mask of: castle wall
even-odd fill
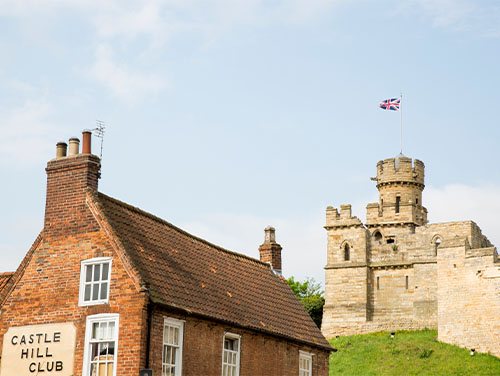
[[[500,264],[495,248],[468,249],[464,238],[458,240],[445,242],[438,252],[438,297],[439,301],[438,312],[438,340],[483,352],[487,352],[500,357]]]
[[[437,297],[437,288],[436,284],[437,278],[437,270],[436,263],[423,263],[421,264],[414,264],[413,271],[413,277],[410,276],[409,288],[413,295],[413,319],[427,328],[437,328],[437,308],[438,304]]]
[[[390,321],[395,320],[411,318],[413,314],[413,288],[406,289],[406,278],[413,280],[413,268],[401,268],[391,269],[376,269],[372,271],[370,284],[373,292],[370,301],[371,313],[372,311],[371,319],[375,321],[388,320]]]
[[[367,204],[367,219],[365,224],[351,214],[351,205],[342,205],[340,213],[332,207],[327,207],[328,255],[325,290],[326,301],[323,319],[322,332],[328,338],[338,335],[352,335],[379,331],[412,330],[438,327],[438,340],[500,356],[500,264],[496,250],[473,221],[463,221],[427,224],[427,210],[422,205],[422,192],[424,188],[424,166],[422,162],[401,156],[378,162],[376,182],[379,193],[379,202]],[[345,260],[343,246],[346,242],[352,247],[350,260]]]

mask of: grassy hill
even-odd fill
[[[500,375],[500,359],[486,354],[476,354],[472,357],[468,350],[442,343],[437,341],[437,330],[424,330],[422,331],[402,331],[396,332],[395,338],[391,339],[390,334],[383,332],[365,335],[347,336],[331,339],[330,344],[339,351],[330,356],[330,375],[434,375],[472,376],[487,375]]]

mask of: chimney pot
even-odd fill
[[[58,142],[56,145],[56,158],[59,158],[66,157],[67,149],[67,144],[64,142]]]
[[[69,151],[68,155],[70,156],[79,154],[79,148],[80,140],[77,138],[74,137],[69,139]]]
[[[91,154],[91,136],[92,134],[90,130],[84,130],[82,133],[83,142],[82,145],[82,154]]]
[[[269,226],[265,228],[265,243],[274,243],[275,241],[275,228]]]

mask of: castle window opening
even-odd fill
[[[408,290],[409,284],[409,278],[407,275],[405,278],[405,289]]]
[[[380,277],[377,276],[377,290],[381,289],[380,288]]]
[[[416,201],[416,205],[420,204],[419,203],[419,201],[417,197],[415,203]]]
[[[436,237],[434,241],[434,255],[437,256],[437,252],[438,248],[441,243],[441,239],[438,237]]]
[[[374,234],[374,239],[377,241],[381,241],[382,239],[382,233],[381,235],[380,231],[376,231]]]
[[[395,242],[394,238],[388,238],[387,240],[387,244],[393,244]]]
[[[400,196],[396,196],[395,212],[395,213],[399,213],[400,211],[400,202],[401,198]]]
[[[345,261],[349,261],[350,259],[350,249],[349,244],[346,243],[344,247],[344,259]]]

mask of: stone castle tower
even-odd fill
[[[351,205],[341,205],[339,210],[330,206],[326,208],[327,256],[324,313],[322,331],[327,338],[337,335],[345,335],[387,330],[438,328],[438,249],[444,239],[459,239],[471,248],[492,247],[475,222],[469,221],[428,224],[427,209],[423,206],[422,193],[424,189],[424,165],[420,160],[408,158],[401,154],[394,158],[386,159],[377,163],[377,176],[373,179],[379,192],[379,201],[367,205],[366,223],[362,223],[357,217],[351,215]]]

